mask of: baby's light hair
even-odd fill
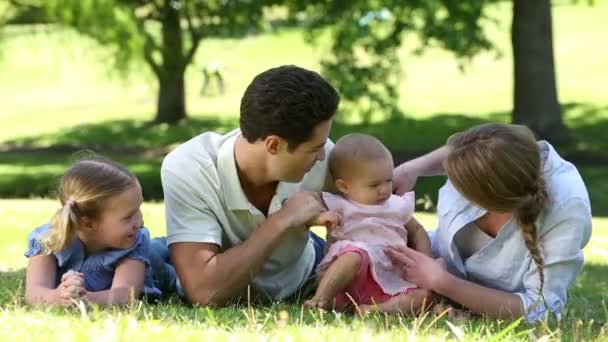
[[[107,200],[123,192],[130,187],[135,185],[138,180],[126,168],[106,158],[95,156],[78,161],[65,172],[61,179],[59,190],[59,197],[62,207],[56,212],[51,221],[51,229],[41,238],[41,243],[47,252],[57,252],[66,248],[72,241],[76,233],[76,227],[82,218],[98,219],[101,215]]]
[[[353,133],[344,136],[337,141],[329,157],[329,167],[333,178],[336,179],[352,176],[355,171],[359,169],[361,165],[373,162],[382,159],[388,159],[392,162],[392,157],[390,152],[380,140],[370,135],[359,133]]]

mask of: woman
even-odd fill
[[[567,302],[567,290],[581,271],[583,264],[582,250],[589,240],[591,232],[591,211],[587,190],[576,168],[560,157],[550,144],[544,141],[536,142],[533,133],[523,125],[487,124],[478,126],[448,138],[447,146],[422,159],[413,161],[395,170],[397,188],[412,180],[400,179],[403,170],[411,170],[432,160],[444,159],[442,165],[449,179],[439,192],[438,207],[439,228],[432,236],[432,247],[436,260],[408,248],[386,250],[387,254],[400,266],[405,279],[460,304],[473,312],[491,317],[512,318],[524,316],[529,322],[544,318],[548,309],[558,317]]]

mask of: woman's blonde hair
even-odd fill
[[[64,249],[74,240],[77,225],[83,217],[94,219],[100,218],[107,200],[121,193],[136,183],[136,178],[124,167],[108,159],[96,156],[78,161],[65,172],[61,179],[59,190],[59,197],[62,207],[56,212],[51,221],[51,229],[41,238],[41,243],[47,252],[56,252]]]
[[[449,179],[462,195],[475,204],[490,211],[501,212],[513,212],[518,223],[526,246],[538,270],[540,281],[540,294],[544,286],[543,256],[538,242],[536,220],[544,210],[548,199],[548,193],[543,175],[539,149],[534,134],[526,126],[503,124],[485,124],[473,127],[464,132],[455,134],[448,139],[447,144],[451,149],[444,166]]]

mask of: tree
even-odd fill
[[[209,37],[238,37],[260,29],[264,8],[272,4],[273,0],[249,1],[169,0],[46,0],[45,5],[52,18],[114,49],[116,67],[126,69],[133,60],[142,59],[152,70],[158,81],[158,91],[157,110],[154,123],[174,123],[186,117],[184,73],[197,51],[202,39]]]
[[[369,119],[373,113],[382,112],[392,115],[399,113],[397,87],[402,78],[400,74],[401,65],[397,53],[406,34],[416,35],[421,43],[413,52],[420,53],[430,46],[438,46],[453,52],[459,60],[466,61],[481,51],[493,49],[493,44],[488,40],[482,25],[493,21],[483,10],[496,1],[454,0],[404,1],[377,1],[355,0],[349,2],[316,0],[298,8],[298,0],[291,3],[292,7],[306,12],[310,17],[309,33],[312,41],[321,36],[320,32],[326,27],[330,28],[332,56],[322,62],[324,72],[338,87],[351,106],[351,111],[358,111],[365,119]],[[515,91],[513,121],[528,125],[540,136],[556,142],[567,140],[567,130],[562,121],[556,93],[552,46],[551,17],[550,0],[514,0],[513,39],[515,74]]]
[[[524,124],[529,127],[539,136],[555,143],[567,143],[572,139],[563,121],[557,94],[553,49],[551,5],[551,0],[513,0],[512,39],[514,75],[514,104],[512,118],[513,122]]]
[[[323,31],[329,29],[332,56],[322,61],[323,72],[335,83],[346,101],[348,112],[360,114],[364,120],[369,120],[373,114],[387,113],[389,117],[400,115],[397,88],[402,79],[398,52],[406,35],[416,35],[421,43],[413,52],[420,53],[429,46],[438,45],[453,52],[460,58],[468,58],[483,50],[490,49],[491,45],[480,26],[486,18],[482,10],[485,3],[476,1],[442,0],[416,1],[404,1],[400,0],[378,1],[357,0],[347,1],[316,0],[303,3],[296,1],[291,2],[292,13],[303,11],[308,14],[309,24],[309,38],[314,41],[323,36]]]

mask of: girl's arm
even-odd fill
[[[502,318],[517,318],[526,314],[522,301],[518,295],[482,286],[452,275],[441,266],[440,262],[426,255],[408,248],[390,248],[386,252],[401,271],[404,278],[420,287],[431,290],[452,300],[464,306],[471,311],[491,317]]]
[[[36,255],[29,258],[26,273],[26,280],[25,299],[27,304],[34,305],[57,305],[68,306],[73,304],[73,300],[79,297],[82,285],[78,283],[83,281],[80,276],[64,276],[60,285],[55,288],[56,274],[57,272],[56,259],[53,255]]]
[[[108,290],[93,292],[86,292],[85,298],[92,302],[103,306],[114,305],[123,305],[132,303],[138,299],[141,291],[144,286],[144,281],[146,266],[143,261],[127,258],[125,258],[116,268],[112,283],[112,287]]]
[[[431,244],[428,234],[422,225],[413,217],[405,224],[405,229],[407,230],[408,246],[420,252],[430,256],[432,255]]]

